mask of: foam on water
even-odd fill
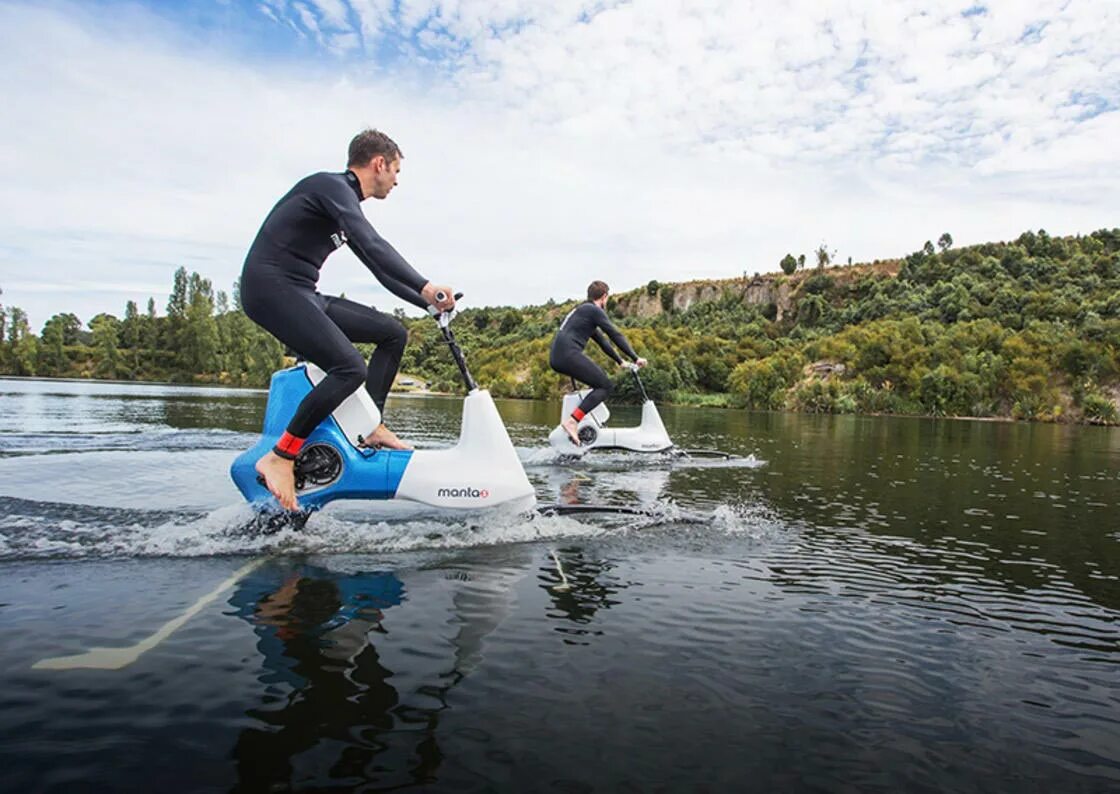
[[[248,504],[232,504],[204,513],[153,511],[41,502],[0,497],[0,560],[141,557],[197,557],[262,553],[383,553],[425,550],[441,550],[564,539],[609,537],[657,527],[689,533],[714,530],[722,534],[757,533],[767,523],[749,508],[720,508],[710,520],[698,521],[696,512],[681,508],[669,499],[644,507],[642,513],[568,516],[495,511],[469,515],[426,512],[420,509],[381,511],[386,517],[372,518],[384,504],[339,502],[313,515],[302,529],[286,528],[270,533],[256,528],[256,514]]]
[[[572,468],[619,470],[662,468],[682,469],[691,468],[705,468],[750,469],[764,467],[768,463],[754,455],[727,458],[690,456],[673,453],[645,453],[613,450],[592,452],[578,458],[560,453],[551,447],[518,447],[517,451],[523,465],[527,467],[541,467],[562,466]]]
[[[241,503],[227,472],[235,455],[254,442],[263,402],[257,392],[19,382],[8,384],[6,425],[0,429],[0,560],[203,556],[276,552],[345,554],[451,549],[585,537],[621,537],[639,531],[749,533],[759,526],[758,516],[736,508],[712,512],[718,500],[690,483],[709,469],[755,469],[767,464],[755,457],[716,459],[602,450],[577,461],[557,454],[549,445],[517,447],[541,504],[602,505],[640,514],[525,515],[491,511],[467,516],[396,502],[339,502],[314,515],[304,528],[268,534],[257,529],[253,509]],[[393,408],[417,448],[455,444],[460,423],[458,411],[435,411],[429,401],[404,401]],[[536,424],[522,424],[518,438],[544,438]],[[83,432],[59,431],[81,415]]]

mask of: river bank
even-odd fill
[[[657,402],[663,406],[698,408],[716,408],[724,410],[747,410],[753,413],[804,415],[826,414],[871,417],[889,417],[999,423],[1026,423],[1092,426],[1114,426],[1116,422],[1094,421],[1074,421],[1068,417],[1026,419],[1010,416],[944,415],[917,413],[870,412],[831,410],[770,410],[747,406],[741,396],[725,393],[716,394],[678,391]],[[93,378],[47,377],[11,375],[0,375],[0,380],[152,386],[157,387],[210,388],[253,393],[267,393],[267,388],[240,386],[218,381],[199,380],[195,382],[187,382]],[[395,397],[430,397],[453,398],[461,394],[457,391],[445,391],[411,387],[399,388],[395,386],[390,393]],[[498,399],[533,402],[531,398],[505,396]],[[613,400],[613,405],[637,405],[633,400]]]

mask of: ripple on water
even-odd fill
[[[265,535],[244,531],[252,516],[228,483],[228,463],[248,439],[235,431],[165,430],[159,404],[151,404],[141,431],[46,456],[50,434],[0,435],[9,457],[0,458],[0,613],[8,687],[0,690],[6,780],[15,789],[157,781],[160,770],[140,770],[147,746],[175,747],[157,760],[181,777],[162,786],[230,790],[235,777],[284,768],[255,788],[413,785],[422,780],[450,789],[560,787],[613,790],[737,789],[747,779],[774,790],[1103,790],[1120,782],[1120,646],[1114,540],[1105,505],[1116,506],[1115,475],[1102,470],[1101,446],[1080,472],[1060,472],[1048,446],[1037,462],[985,441],[963,450],[951,440],[963,424],[784,417],[702,413],[741,449],[764,449],[767,462],[673,461],[612,454],[563,465],[524,445],[518,449],[541,501],[645,506],[649,517],[382,514],[380,505],[341,502],[314,516],[305,530]],[[29,668],[37,658],[139,642],[245,563],[224,555],[266,557],[261,566],[126,672],[74,671],[65,677]],[[423,445],[446,443],[458,430],[458,413],[413,400],[399,407]],[[1032,444],[1050,429],[1006,426],[997,433]],[[540,423],[514,427],[529,445],[544,438]],[[117,415],[105,402],[90,409],[108,429]],[[691,441],[720,447],[722,435],[696,430]],[[302,586],[302,601],[285,613],[285,599]],[[20,409],[56,421],[27,400]],[[845,441],[844,426],[863,428]]]

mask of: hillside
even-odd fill
[[[901,259],[732,279],[649,285],[613,296],[608,309],[639,351],[652,362],[644,377],[651,394],[669,400],[817,412],[854,412],[1023,418],[1056,421],[1116,422],[1120,398],[1120,229],[1055,239],[1042,231],[1025,233],[1014,241],[938,250],[931,244]],[[564,379],[547,369],[547,347],[560,320],[575,302],[520,308],[468,309],[457,324],[477,378],[500,396],[547,398],[563,389]],[[455,389],[455,374],[430,323],[417,319],[405,366],[430,378],[437,387]],[[631,393],[629,380],[621,375],[615,379],[623,395]]]

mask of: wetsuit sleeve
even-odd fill
[[[632,360],[636,361],[638,357],[624,336],[610,321],[605,312],[596,305],[594,317],[597,330],[601,328],[617,346]]]
[[[422,309],[427,310],[429,304],[418,292],[407,285],[401,282],[386,276],[379,276],[378,279],[383,286],[398,297]]]
[[[614,349],[600,330],[597,328],[593,331],[592,338],[605,353],[618,364],[622,364],[623,360]]]
[[[337,221],[347,237],[347,243],[354,253],[381,283],[396,294],[396,289],[385,281],[386,277],[419,293],[428,280],[422,276],[383,238],[379,235],[362,212],[357,197],[347,185],[340,183],[325,190],[320,194],[325,211]]]

